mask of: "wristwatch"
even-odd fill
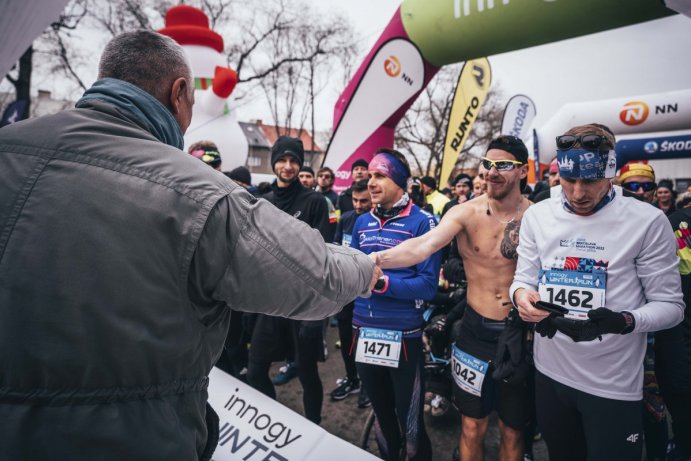
[[[625,328],[619,333],[621,334],[627,334],[632,332],[635,328],[635,319],[632,314],[626,311],[622,311],[621,313],[623,316],[625,320],[626,324]]]

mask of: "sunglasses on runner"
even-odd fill
[[[484,157],[481,161],[483,168],[489,171],[493,166],[499,171],[511,171],[517,166],[523,165],[523,163],[519,161],[513,160],[499,160],[495,161]]]
[[[595,150],[609,151],[609,147],[607,144],[607,138],[600,135],[583,135],[581,136],[567,135],[556,136],[556,145],[559,150],[567,150],[573,148],[578,142],[584,149],[593,151]]]
[[[637,192],[641,187],[644,192],[649,192],[654,190],[658,185],[654,182],[630,182],[621,184],[622,187],[632,192]]]

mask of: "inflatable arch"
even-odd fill
[[[425,0],[404,0],[383,32],[337,101],[334,111],[333,135],[329,144],[324,164],[334,169],[337,176],[334,189],[341,191],[350,185],[350,165],[358,158],[369,160],[376,148],[393,145],[395,127],[418,95],[443,65],[520,49],[648,21],[676,14],[659,2],[647,0],[498,0],[451,0],[432,2]]]
[[[555,155],[555,146],[554,139],[572,126],[586,124],[596,120],[608,126],[618,138],[636,137],[636,139],[621,139],[616,146],[618,168],[630,160],[682,158],[691,156],[691,143],[689,134],[669,133],[684,130],[691,130],[691,89],[678,91],[578,103],[572,103],[562,106],[546,124],[534,132],[534,142],[536,159],[543,169]]]

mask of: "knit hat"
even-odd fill
[[[302,166],[300,170],[300,172],[307,172],[311,174],[313,176],[315,176],[314,170],[309,166]]]
[[[353,169],[359,166],[364,168],[367,169],[369,165],[367,161],[361,158],[353,162],[352,166],[351,167],[351,173]]]
[[[279,158],[285,155],[289,155],[294,156],[301,168],[304,162],[304,150],[302,141],[298,138],[294,138],[286,136],[280,136],[273,145],[271,153],[271,163],[272,169]]]
[[[653,168],[649,165],[641,163],[630,163],[622,167],[620,171],[619,182],[624,182],[627,178],[635,176],[641,176],[650,178],[655,182],[655,174]]]
[[[672,192],[674,192],[674,187],[672,181],[668,179],[661,179],[657,184],[657,188],[663,188],[667,189]]]
[[[437,186],[437,182],[436,181],[433,177],[429,176],[425,176],[420,179],[420,180],[423,185],[425,185],[430,188],[436,190]]]
[[[247,168],[243,166],[239,166],[228,173],[227,175],[230,179],[246,184],[251,184],[251,176],[250,172]]]
[[[462,183],[466,184],[472,187],[472,179],[469,175],[462,173],[460,173],[454,178],[453,183],[454,186],[458,184],[459,182]]]
[[[506,135],[501,135],[491,141],[486,151],[493,149],[503,150],[511,154],[519,161],[524,164],[528,163],[529,155],[527,148],[521,139],[514,136]]]

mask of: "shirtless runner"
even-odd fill
[[[501,442],[499,460],[504,461],[522,460],[522,431],[525,425],[527,400],[526,385],[508,383],[492,380],[488,362],[495,360],[498,338],[511,307],[509,292],[516,266],[518,239],[521,219],[530,202],[521,195],[521,182],[527,175],[528,150],[520,139],[510,136],[500,136],[492,141],[482,162],[487,182],[487,194],[451,208],[438,226],[422,236],[408,240],[392,249],[370,255],[381,268],[407,267],[424,260],[447,244],[455,237],[463,260],[468,284],[467,296],[468,308],[462,320],[461,333],[454,348],[454,392],[462,417],[462,428],[459,444],[462,461],[484,460],[483,443],[488,424],[488,415],[494,409],[498,411]]]

